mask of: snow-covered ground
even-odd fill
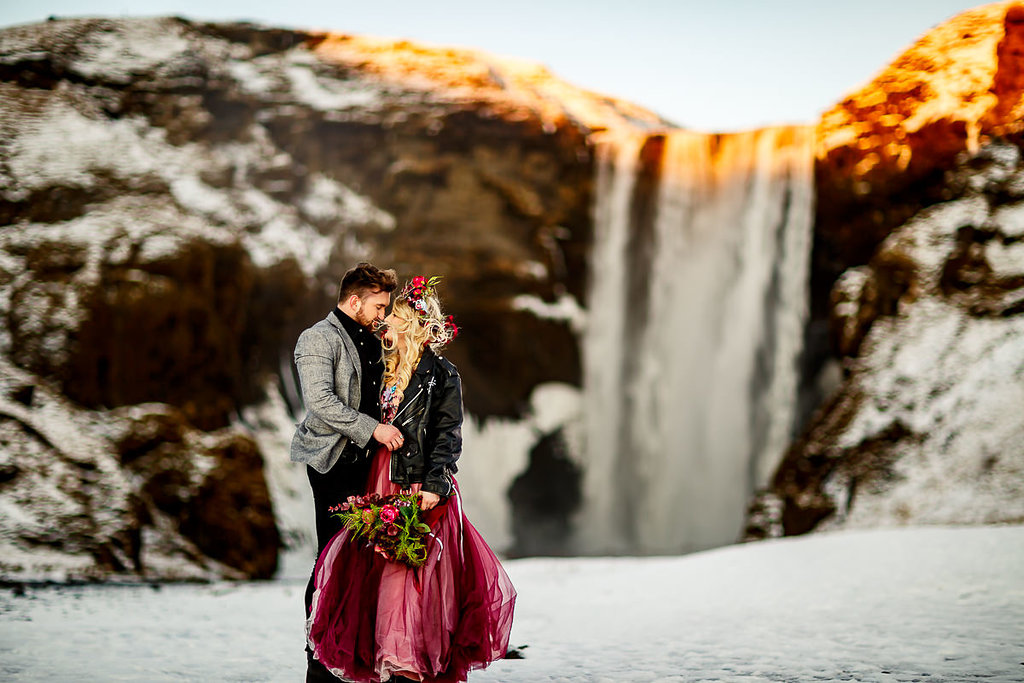
[[[519,593],[512,645],[528,645],[524,660],[504,660],[470,676],[473,682],[620,681],[1024,681],[1024,526],[984,527],[926,527],[832,532],[728,547],[680,557],[644,558],[524,559],[505,563]],[[202,585],[52,587],[0,592],[0,679],[60,681],[299,681],[303,679],[301,581]]]

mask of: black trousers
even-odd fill
[[[370,458],[365,455],[365,451],[360,448],[358,453],[353,453],[347,450],[339,461],[326,473],[321,474],[307,464],[307,474],[313,494],[318,557],[331,538],[342,528],[340,520],[332,516],[328,508],[343,502],[351,495],[361,495],[365,493],[370,469]],[[305,593],[305,614],[309,616],[314,585],[314,577],[312,571]]]

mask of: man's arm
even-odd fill
[[[315,330],[307,329],[300,336],[295,348],[295,362],[298,372],[303,400],[307,410],[335,430],[351,439],[358,447],[365,447],[380,422],[346,404],[337,393],[334,383],[335,377],[335,359],[330,344]]]

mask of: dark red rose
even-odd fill
[[[382,507],[379,514],[382,520],[388,523],[394,522],[394,521],[398,516],[398,509],[394,506],[389,504]]]

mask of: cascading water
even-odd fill
[[[805,320],[813,201],[813,130],[805,127],[782,127],[725,136],[678,131],[652,137],[620,136],[599,142],[594,244],[586,330],[583,337],[585,447],[579,456],[584,468],[584,502],[577,528],[578,551],[586,553],[672,553],[692,551],[733,542],[740,534],[746,502],[754,487],[764,484],[793,435],[798,363]]]

